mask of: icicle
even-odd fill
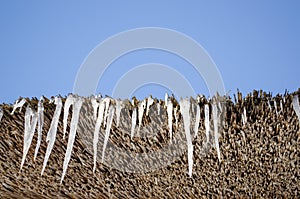
[[[215,144],[216,148],[219,161],[220,161],[220,152],[218,138],[219,138],[218,127],[218,115],[217,106],[214,104],[212,104],[213,117],[214,131]]]
[[[101,125],[103,121],[103,117],[105,105],[105,102],[101,101],[100,102],[98,114],[98,116],[95,127],[93,143],[94,156],[93,157],[94,163],[93,172],[95,172],[96,166],[97,150],[98,152],[97,147],[99,137],[99,133],[101,126]]]
[[[196,118],[194,132],[195,134],[194,136],[196,139],[198,132],[200,120],[200,107],[198,103],[197,105]]]
[[[116,117],[117,119],[116,124],[117,128],[119,126],[120,118],[120,114],[123,107],[123,102],[120,100],[116,100]]]
[[[38,153],[41,142],[42,135],[42,131],[44,122],[44,111],[43,102],[44,98],[42,97],[41,97],[38,103],[38,109],[37,111],[38,117],[37,121],[38,125],[37,129],[38,133],[38,137],[36,146],[34,156],[34,160],[35,162]]]
[[[180,109],[183,119],[185,132],[187,141],[188,151],[188,160],[189,170],[189,174],[190,178],[192,176],[193,162],[193,147],[190,132],[190,111],[189,113],[190,107],[190,101],[187,99],[182,99],[180,102]]]
[[[68,140],[67,148],[64,160],[63,167],[63,171],[61,180],[61,184],[63,180],[71,157],[71,154],[73,146],[75,140],[78,123],[80,111],[82,106],[83,100],[81,97],[76,97],[74,100],[72,117],[70,127],[69,139]]]
[[[147,100],[147,105],[146,114],[148,117],[150,107],[154,102],[154,101],[150,95]]]
[[[300,123],[300,109],[298,95],[295,95],[293,99],[293,107],[295,111],[299,121],[299,125]]]
[[[71,105],[73,105],[74,101],[74,97],[71,93],[67,98],[64,105],[64,109],[63,124],[63,139],[65,139],[65,135],[67,127],[68,121],[69,110]]]
[[[244,106],[244,110],[242,116],[242,120],[244,126],[247,122],[247,120],[246,109]]]
[[[99,103],[98,104],[97,100],[95,96],[92,96],[91,101],[93,109],[93,117],[95,121],[97,118],[97,114]]]
[[[142,124],[142,122],[145,106],[146,108],[146,100],[143,100],[139,105],[138,110],[138,114],[139,126],[139,130]]]
[[[168,99],[168,95],[169,94],[165,93],[165,105],[163,106],[167,107]]]
[[[62,107],[62,103],[61,98],[57,97],[55,97],[55,100],[56,108],[52,119],[50,128],[47,134],[46,141],[48,144],[44,160],[41,174],[42,176],[44,171],[48,160],[54,145],[56,137],[57,129],[58,124],[61,111]]]
[[[209,140],[210,127],[210,124],[209,119],[210,121],[209,110],[209,105],[207,104],[205,104],[205,124],[206,132],[207,144]]]
[[[3,111],[0,107],[0,122],[1,122],[3,115]]]
[[[158,101],[157,106],[157,112],[158,110],[157,114],[160,115],[160,103]]]
[[[28,106],[27,106],[25,114],[25,125],[24,138],[23,153],[20,170],[21,170],[25,161],[25,159],[29,150],[34,134],[37,122],[37,113],[33,112],[32,109]]]
[[[283,114],[284,109],[283,108],[283,104],[281,99],[280,104],[281,111]]]
[[[177,105],[174,109],[174,114],[175,122],[175,126],[178,127],[178,119],[177,114],[178,108]]]
[[[13,112],[12,110],[11,115],[13,115],[16,109],[19,108],[21,109],[19,110],[21,113],[22,107],[25,103],[26,101],[27,100],[23,98],[22,100],[18,101],[17,100],[13,106]]]
[[[108,115],[109,108],[110,102],[111,99],[109,97],[105,97],[107,98],[103,98],[105,99],[103,100],[105,104],[105,109],[103,122],[103,126],[106,126],[106,123]]]
[[[107,144],[109,136],[112,123],[113,119],[114,112],[115,110],[113,106],[110,106],[109,111],[108,119],[107,124],[105,135],[103,147],[102,156],[102,164],[104,161],[104,157],[105,151]]]
[[[137,116],[137,108],[135,108],[133,110],[132,117],[132,121],[131,136],[131,140],[133,138],[136,124]]]
[[[276,115],[278,116],[277,104],[275,100],[274,99],[274,104]]]
[[[173,110],[173,104],[171,100],[168,100],[167,103],[167,107],[168,123],[170,138],[171,143],[172,141],[172,134],[173,128],[172,130],[173,116],[172,112]]]

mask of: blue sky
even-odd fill
[[[0,102],[11,103],[20,96],[29,97],[44,95],[48,97],[59,94],[64,95],[72,92],[76,75],[82,62],[92,49],[107,38],[120,32],[135,28],[150,27],[159,27],[173,29],[189,36],[203,46],[210,55],[218,67],[223,79],[226,89],[234,93],[238,87],[242,92],[248,93],[255,89],[262,89],[275,93],[283,93],[285,89],[296,91],[300,85],[300,5],[299,1],[260,1],[256,0],[246,1],[120,1],[15,1],[0,1],[0,65],[1,69],[0,88]],[[146,51],[132,53],[117,60],[108,72],[104,83],[100,81],[97,91],[110,95],[113,86],[121,75],[128,70],[138,65],[153,62],[165,64],[173,67],[185,76],[191,83],[197,92],[208,94],[205,84],[201,78],[197,76],[187,63],[173,55],[155,50],[144,50]],[[161,97],[165,89],[154,85],[149,85],[138,90],[135,94],[142,98],[152,92],[156,97]]]

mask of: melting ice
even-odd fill
[[[61,98],[57,97],[55,97],[54,102],[56,104],[56,108],[54,113],[53,118],[51,122],[50,128],[47,134],[46,141],[48,144],[44,160],[41,175],[43,175],[43,173],[47,164],[48,160],[54,145],[56,137],[57,129],[58,124],[61,111],[62,107],[62,102]]]
[[[34,132],[36,127],[37,121],[37,113],[36,113],[28,106],[27,106],[25,114],[25,126],[24,137],[23,154],[21,163],[21,167],[20,168],[21,170],[25,161],[26,156],[28,152],[34,135]]]
[[[81,97],[77,97],[74,99],[73,108],[72,118],[71,120],[69,137],[68,141],[67,148],[64,160],[63,167],[63,171],[62,175],[61,182],[62,183],[64,177],[70,160],[72,150],[76,135],[77,128],[79,117],[80,110],[82,106],[83,100]]]
[[[112,123],[113,119],[114,112],[115,110],[113,106],[110,106],[109,111],[107,124],[106,129],[104,141],[102,155],[102,164],[104,161],[104,157],[105,151],[107,144],[109,136]]]
[[[17,100],[13,106],[13,112],[12,110],[11,115],[13,115],[16,109],[19,108],[20,108],[20,113],[22,108],[22,107],[26,102],[27,101],[23,98],[22,100],[18,101]]]
[[[44,98],[42,96],[38,103],[38,108],[37,112],[38,116],[37,122],[38,126],[37,129],[38,133],[38,137],[37,144],[35,150],[34,156],[34,160],[35,162],[38,153],[42,138],[42,132],[44,121],[44,111],[43,102]]]
[[[300,123],[300,109],[298,95],[295,95],[293,98],[293,107],[295,111],[299,121],[299,125]]]
[[[189,99],[183,99],[181,100],[180,101],[180,109],[183,119],[185,132],[187,141],[188,151],[188,158],[189,174],[190,178],[192,176],[193,160],[193,147],[190,132],[190,111],[189,113],[190,107],[190,103]]]
[[[209,119],[210,121],[209,114],[209,105],[207,104],[206,103],[204,107],[205,111],[205,124],[206,132],[207,144],[209,141],[210,125]]]
[[[219,161],[220,161],[220,152],[218,138],[219,138],[218,125],[218,113],[217,106],[214,104],[212,104],[213,118],[214,130],[214,134],[215,144],[216,148]]]

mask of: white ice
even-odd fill
[[[213,117],[214,133],[215,144],[216,148],[219,161],[220,161],[220,153],[219,144],[218,137],[219,139],[218,120],[218,113],[217,106],[214,104],[212,104]]]
[[[108,114],[110,102],[111,99],[109,97],[105,97],[103,100],[103,101],[105,104],[104,118],[103,123],[104,123],[103,126],[107,126],[106,125]]]
[[[199,104],[197,104],[196,117],[195,125],[194,130],[194,134],[195,132],[194,136],[196,139],[198,132],[200,120],[200,108]]]
[[[72,104],[73,106],[74,104],[74,99],[75,99],[73,95],[71,94],[69,95],[68,95],[64,105],[64,109],[63,124],[63,140],[65,137],[68,121],[69,110]]]
[[[116,124],[117,128],[119,126],[120,118],[120,114],[123,107],[123,103],[122,100],[116,100],[116,121],[117,119]]]
[[[23,153],[20,170],[21,170],[25,161],[27,153],[28,153],[30,147],[34,134],[37,122],[37,113],[34,112],[28,105],[26,109],[25,116],[25,125],[24,138]]]
[[[275,100],[274,101],[274,105],[276,113],[277,117],[278,115],[277,104]]]
[[[247,122],[247,120],[246,109],[244,106],[244,108],[242,116],[242,120],[244,126]]]
[[[21,113],[22,107],[26,102],[26,99],[22,98],[22,100],[18,101],[17,100],[13,106],[13,112],[12,110],[11,115],[13,115],[17,108],[20,108],[19,112],[20,111]]]
[[[157,114],[160,115],[160,103],[159,102],[155,105],[157,105]]]
[[[134,108],[133,111],[132,116],[132,120],[131,135],[131,140],[133,138],[136,124],[137,116],[137,108]]]
[[[293,107],[295,111],[299,121],[299,125],[300,123],[300,109],[298,95],[295,95],[293,98]]]
[[[175,126],[178,127],[178,119],[177,114],[178,108],[177,105],[174,109],[174,114],[175,122]]]
[[[147,115],[148,117],[150,107],[154,102],[154,101],[150,95],[147,100],[146,116]]]
[[[95,121],[97,118],[97,114],[99,103],[97,101],[96,97],[94,96],[91,97],[91,102],[93,109],[93,117]]]
[[[103,147],[102,156],[102,164],[104,161],[105,150],[106,148],[109,136],[112,123],[113,119],[114,112],[115,110],[113,106],[110,106],[109,111],[109,113],[107,123],[105,135]]]
[[[42,138],[42,132],[44,121],[44,108],[43,103],[44,99],[45,98],[41,97],[38,103],[38,108],[37,112],[38,116],[37,123],[38,127],[37,128],[38,133],[38,137],[36,146],[34,156],[34,160],[35,162],[38,153]]]
[[[168,124],[169,130],[170,140],[172,143],[172,134],[173,128],[172,130],[173,118],[173,104],[171,100],[168,100],[167,103],[167,108]]]
[[[76,135],[77,128],[78,124],[79,116],[83,101],[84,101],[83,98],[79,97],[76,97],[74,100],[72,117],[70,127],[69,139],[68,140],[67,148],[64,160],[63,167],[63,171],[61,179],[61,184],[63,180],[68,166],[69,160],[70,162],[71,154],[72,150]]]
[[[188,158],[189,174],[190,178],[192,176],[193,162],[193,147],[190,132],[190,111],[189,113],[190,107],[190,103],[189,99],[181,99],[180,102],[180,109],[183,119],[185,132],[187,141],[188,151]]]
[[[205,126],[206,132],[207,144],[209,140],[210,126],[210,122],[209,109],[209,105],[207,104],[206,103],[204,107],[205,111]]]
[[[43,175],[43,173],[47,164],[47,162],[48,160],[54,145],[56,137],[57,129],[58,124],[61,111],[62,107],[62,102],[61,98],[57,97],[55,97],[55,101],[56,107],[51,123],[50,128],[47,134],[46,141],[48,144],[44,160],[41,175]]]
[[[100,101],[99,110],[94,132],[93,145],[94,154],[93,158],[94,162],[93,172],[94,172],[96,168],[96,164],[97,152],[97,150],[98,152],[97,147],[99,136],[99,132],[101,128],[101,125],[103,121],[104,111],[105,106],[105,102],[101,100]]]
[[[142,122],[144,111],[146,107],[146,100],[144,99],[143,101],[139,103],[138,112],[138,116],[139,126],[139,130],[142,124]]]

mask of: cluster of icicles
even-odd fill
[[[114,114],[116,115],[116,125],[119,126],[120,117],[120,113],[124,105],[122,100],[115,100],[108,97],[102,98],[99,96],[93,96],[89,98],[85,98],[70,94],[65,101],[64,106],[60,97],[56,97],[49,102],[54,103],[56,107],[46,139],[47,147],[42,169],[41,174],[42,176],[55,142],[58,124],[62,108],[64,108],[63,123],[63,138],[64,140],[67,129],[67,124],[69,109],[73,107],[68,143],[63,165],[63,171],[61,179],[62,184],[71,156],[73,145],[75,140],[80,110],[85,99],[90,100],[94,111],[93,116],[96,121],[93,140],[93,148],[94,152],[93,161],[94,165],[93,172],[95,172],[96,167],[97,147],[100,128],[106,126],[101,160],[103,164],[104,159],[105,149],[108,141]],[[38,137],[34,155],[34,162],[37,156],[41,142],[44,119],[44,109],[43,104],[44,100],[43,97],[39,100],[37,111],[33,111],[29,104],[26,109],[25,116],[24,137],[23,154],[21,164],[21,170],[24,163],[32,141],[36,127],[37,125],[37,131]],[[188,153],[188,158],[189,176],[192,176],[193,154],[193,150],[192,139],[190,131],[191,119],[190,106],[191,104],[189,99],[181,99],[179,103],[180,110],[183,120],[184,129],[186,137]],[[136,101],[132,99],[132,104],[134,107],[132,114],[132,119],[131,138],[133,138],[138,118],[139,123],[138,130],[141,127],[144,112],[148,116],[150,107],[155,103],[151,96],[139,102],[135,107]],[[172,131],[173,113],[177,124],[178,120],[176,112],[177,112],[177,107],[174,108],[172,101],[166,93],[165,98],[165,107],[167,112],[169,133],[172,142]],[[218,140],[219,135],[218,130],[218,112],[220,104],[212,103],[212,112],[214,132],[214,142],[217,152],[218,158],[220,161],[220,152]],[[208,143],[210,130],[209,105],[205,103],[204,108],[205,119],[204,122],[206,138]],[[197,103],[195,124],[194,129],[195,134],[194,137],[197,137],[200,119],[200,108],[199,103]],[[293,99],[293,106],[300,123],[300,109],[298,95],[295,95]],[[13,115],[17,108],[21,109],[26,102],[24,98],[14,104],[12,113]],[[244,109],[242,116],[242,121],[245,126],[247,120],[246,109]],[[160,115],[160,104],[157,102],[157,114]],[[3,114],[2,108],[0,111],[0,121],[1,121]],[[273,104],[278,115],[276,103]],[[280,103],[281,109],[283,111],[282,103]],[[271,109],[270,103],[268,102],[269,108]],[[112,99],[116,103],[111,103]]]

